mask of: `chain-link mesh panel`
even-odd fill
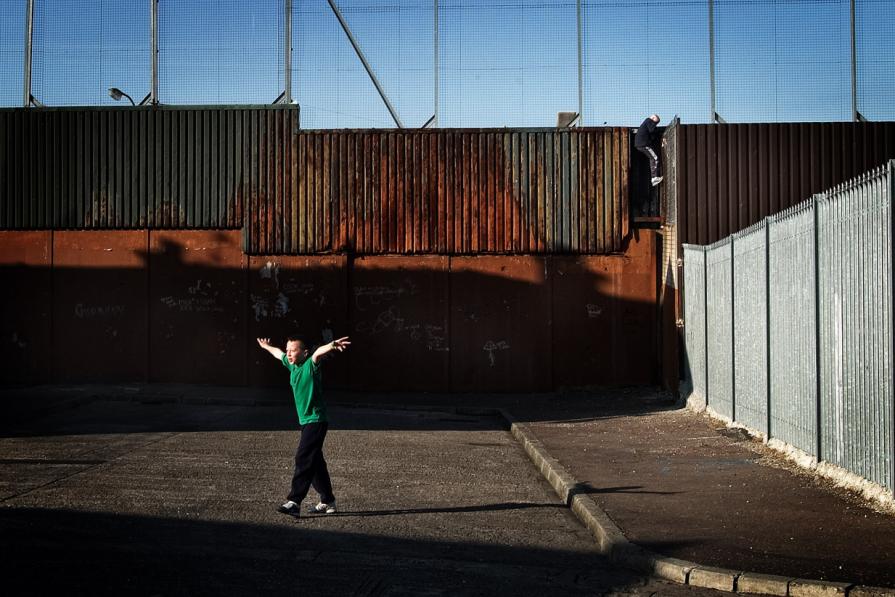
[[[23,105],[23,86],[25,34],[26,3],[20,0],[0,0],[0,60],[0,103],[0,107],[8,107],[19,106]]]
[[[516,2],[447,0],[440,3],[440,73],[439,124],[444,127],[555,126],[558,111],[578,112],[577,10],[575,2],[544,3],[540,0],[525,0]]]
[[[270,104],[284,91],[284,53],[283,49],[284,13],[282,0],[191,0],[187,2],[160,2],[158,7],[159,71],[159,101],[168,104],[194,105],[203,104]],[[147,36],[141,29],[141,36]]]
[[[895,31],[895,8],[891,0],[855,0],[856,42],[858,109],[862,116],[870,120],[895,120],[895,104],[892,100],[895,95],[895,50],[893,50],[893,31]]]
[[[397,124],[386,104],[387,99],[403,126],[416,129],[426,123],[435,113],[434,62],[434,3],[430,0],[339,0],[335,5],[381,88],[385,99],[380,94],[332,7],[326,0],[293,0],[293,95],[302,107],[302,128],[396,128]]]
[[[708,4],[703,0],[660,0],[653,2],[638,0],[582,2],[584,109],[584,124],[597,127],[605,123],[637,127],[648,114],[657,113],[669,122],[676,113],[686,122],[708,122],[710,115]]]
[[[109,96],[108,89],[113,86],[128,94],[136,104],[150,91],[150,60],[149,5],[145,2],[118,2],[98,0],[39,0],[34,3],[32,87],[32,95],[43,104],[55,106],[82,105],[108,105],[117,103]],[[24,27],[24,17],[19,24]]]
[[[851,120],[851,74],[849,0],[715,0],[716,111],[728,122],[783,122]]]

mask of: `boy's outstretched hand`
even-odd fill
[[[332,343],[333,349],[337,351],[342,352],[348,348],[351,343],[348,337],[344,337],[333,341]]]

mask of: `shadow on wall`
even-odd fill
[[[534,392],[569,387],[653,383],[657,380],[656,237],[653,232],[638,231],[623,255],[599,256],[245,256],[239,231],[142,231],[78,231],[3,232],[0,236],[0,277],[3,286],[0,349],[4,384],[147,381],[259,386],[282,384],[282,367],[256,346],[255,337],[270,337],[281,347],[287,334],[298,331],[315,345],[346,334],[354,340],[351,352],[327,365],[328,388],[446,392]]]

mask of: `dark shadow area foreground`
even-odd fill
[[[636,590],[643,582],[631,573],[611,568],[600,557],[568,552],[482,544],[422,541],[303,528],[305,521],[286,518],[278,525],[174,519],[30,508],[0,509],[0,532],[3,536],[2,568],[5,594],[158,595],[249,595],[282,594],[321,595],[380,594],[414,595],[425,594],[602,594],[627,587]]]

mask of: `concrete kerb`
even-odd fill
[[[509,424],[511,433],[557,493],[567,504],[595,538],[600,551],[622,566],[674,582],[729,592],[800,597],[846,596],[851,597],[895,597],[895,589],[778,576],[713,567],[660,555],[630,542],[606,513],[587,494],[575,493],[580,484],[546,449],[529,428],[504,409],[497,409]]]

